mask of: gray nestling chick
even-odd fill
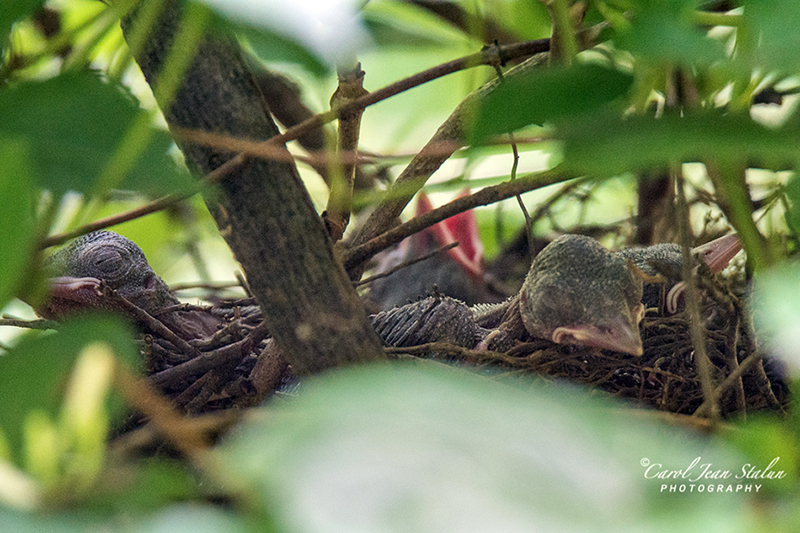
[[[551,340],[556,343],[572,343],[601,348],[640,356],[643,351],[638,325],[644,313],[642,302],[642,280],[629,268],[627,259],[610,252],[592,238],[578,235],[564,235],[554,240],[536,256],[519,294],[519,311],[526,330],[532,336]]]

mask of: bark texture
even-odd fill
[[[371,360],[382,357],[381,345],[345,272],[334,256],[330,241],[294,165],[283,162],[250,159],[228,174],[213,192],[206,194],[205,201],[222,234],[240,263],[253,293],[262,309],[268,328],[286,358],[298,374],[314,373],[343,364]],[[189,128],[254,140],[268,140],[278,132],[235,39],[215,27],[203,39],[172,103],[159,102],[170,128]],[[181,22],[181,3],[167,0],[157,21],[141,49],[134,51],[136,60],[151,86],[156,82]],[[202,175],[213,171],[236,154],[179,141],[189,168]],[[123,32],[127,39],[131,34],[135,13],[122,21]]]

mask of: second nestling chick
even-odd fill
[[[87,309],[101,309],[124,312],[118,300],[103,294],[103,285],[115,291],[117,295],[150,314],[155,316],[181,338],[187,340],[206,337],[214,333],[220,324],[220,319],[199,311],[177,309],[171,312],[163,311],[180,305],[179,301],[170,291],[168,287],[149,265],[141,249],[129,239],[110,231],[97,231],[81,237],[68,246],[52,255],[47,262],[47,268],[55,277],[51,278],[48,300],[36,310],[42,317],[59,320]]]
[[[578,235],[565,235],[556,239],[537,255],[519,294],[519,309],[521,318],[527,332],[534,337],[549,339],[556,343],[572,343],[601,348],[640,356],[643,351],[638,325],[644,314],[642,300],[642,281],[629,267],[626,259],[608,251],[592,238]]]
[[[437,341],[454,342],[466,347],[504,351],[526,333],[530,336],[555,342],[585,345],[641,356],[643,350],[638,325],[644,313],[642,299],[642,279],[630,269],[628,260],[608,251],[592,238],[578,235],[565,235],[554,240],[537,255],[532,264],[522,288],[515,297],[500,304],[482,304],[468,308],[461,302],[436,296],[376,315],[372,321],[386,343],[395,346],[405,346]]]
[[[643,278],[656,279],[658,274],[669,283],[668,299],[677,301],[682,285],[680,280],[683,257],[679,245],[664,244],[612,253],[591,238],[577,235],[565,235],[554,240],[535,257],[520,293],[501,304],[479,304],[470,308],[451,298],[435,296],[374,316],[373,323],[387,345],[406,346],[438,341],[449,342],[482,350],[506,351],[519,339],[526,335],[559,343],[578,344],[642,356],[643,348],[638,326],[647,306],[658,305],[660,285],[648,281],[643,302]],[[692,254],[714,273],[724,267],[742,246],[734,234],[694,249]]]

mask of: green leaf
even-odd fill
[[[397,46],[407,50],[412,47],[430,47],[445,46],[451,43],[442,35],[438,35],[433,32],[422,29],[415,25],[410,25],[402,19],[382,16],[384,14],[371,11],[364,11],[364,23],[375,44],[381,47]]]
[[[12,26],[15,22],[28,17],[44,4],[44,0],[9,0],[0,2],[0,60],[4,57],[5,49]]]
[[[653,477],[659,471],[685,469],[699,456],[692,478],[702,471],[697,465],[710,463],[714,469],[739,470],[741,460],[708,440],[700,440],[679,431],[644,423],[641,417],[626,416],[619,408],[569,389],[517,381],[517,387],[468,374],[458,369],[426,367],[421,362],[413,366],[391,365],[364,367],[337,372],[303,383],[303,393],[293,401],[267,406],[261,418],[253,418],[221,449],[227,470],[251,485],[263,506],[275,515],[278,525],[292,531],[660,531],[703,528],[697,524],[713,524],[719,531],[734,530],[748,514],[743,492],[720,494],[697,491],[688,495],[689,477],[667,481]],[[684,485],[684,493],[669,492],[669,484]]]
[[[800,231],[800,176],[793,174],[789,179],[786,185],[785,192],[786,196],[789,201],[789,208],[786,213],[787,222],[794,231]]]
[[[625,118],[610,114],[594,117],[590,120],[572,121],[560,125],[556,135],[564,140],[563,155],[564,170],[597,177],[618,175],[627,172],[663,167],[674,162],[694,162],[708,160],[737,163],[754,159],[762,168],[783,169],[800,159],[800,146],[796,141],[798,134],[793,127],[770,129],[753,121],[747,116],[724,115],[710,112],[682,117],[670,115],[659,118],[644,116],[632,116]]]
[[[27,267],[36,238],[33,217],[31,193],[36,190],[28,142],[16,138],[0,135],[0,211],[0,310],[14,296],[22,281],[28,276]]]
[[[110,517],[73,512],[47,513],[30,513],[15,511],[0,507],[0,531],[19,533],[39,533],[44,532],[67,533],[84,533],[90,531],[112,531],[126,533],[199,533],[234,533],[250,531],[241,519],[230,513],[208,505],[186,503],[165,508],[151,515],[142,516],[125,513]]]
[[[17,346],[0,359],[0,403],[3,407],[0,411],[0,427],[8,441],[16,463],[21,464],[20,454],[25,422],[30,413],[38,410],[49,414],[54,420],[62,402],[63,387],[78,355],[87,344],[96,341],[109,343],[117,356],[130,365],[136,365],[140,358],[133,343],[130,329],[115,316],[88,315],[64,324],[56,334],[23,339]],[[119,416],[121,404],[117,401],[109,404],[112,416]]]
[[[126,530],[135,533],[160,533],[164,532],[175,533],[242,533],[254,531],[265,531],[265,529],[250,529],[241,518],[227,511],[208,505],[187,503],[169,507],[139,522]],[[125,522],[123,514],[120,518]]]
[[[63,74],[49,80],[23,83],[0,91],[0,135],[13,135],[25,138],[30,145],[42,187],[58,194],[71,190],[86,192],[91,190],[128,129],[144,111],[125,89],[106,82],[96,73],[86,71]],[[165,131],[157,130],[152,132],[149,145],[121,186],[134,190],[156,194],[171,192],[188,184],[186,175],[167,152],[171,145],[170,137]]]
[[[767,72],[776,71],[784,75],[796,75],[800,70],[800,58],[796,52],[800,47],[800,34],[797,30],[800,25],[800,4],[794,0],[745,0],[743,4],[746,36],[752,44],[739,52],[752,62],[753,67],[759,67]]]
[[[692,14],[698,2],[694,0],[642,0],[634,10],[630,26],[627,30],[620,32],[614,39],[620,48],[628,50],[638,58],[653,64],[667,62],[688,65],[706,65],[726,59],[725,52],[722,43],[707,36],[692,20]]]
[[[785,263],[761,272],[757,272],[753,285],[753,292],[749,300],[753,313],[756,334],[770,354],[775,354],[787,363],[790,372],[795,378],[800,375],[800,354],[797,348],[800,344],[800,300],[794,297],[800,287],[800,267],[795,263]]]
[[[595,112],[626,94],[632,83],[632,77],[628,74],[595,64],[578,63],[568,68],[534,69],[513,77],[509,76],[484,98],[478,109],[471,129],[473,140],[479,141],[493,135],[507,133],[531,124],[540,125],[573,116]]]
[[[149,512],[163,507],[168,504],[202,498],[202,494],[192,473],[177,461],[159,458],[143,460],[134,466],[126,465],[127,475],[122,477],[112,476],[101,478],[95,494],[91,494],[86,505],[103,511],[132,512]],[[109,483],[102,484],[103,480]]]
[[[737,431],[731,433],[725,437],[735,445],[750,459],[744,466],[747,472],[753,467],[757,470],[766,470],[769,464],[774,462],[773,466],[769,469],[774,475],[781,471],[785,473],[784,477],[774,479],[766,488],[771,492],[785,491],[794,494],[798,477],[798,469],[800,454],[796,445],[797,435],[791,431],[786,419],[779,419],[770,415],[756,414],[737,426]]]
[[[49,515],[41,515],[15,510],[0,506],[0,530],[18,533],[40,533],[44,531],[59,533],[78,533],[101,530],[104,525],[101,520],[77,516],[65,513],[57,516]]]

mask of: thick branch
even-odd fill
[[[316,372],[345,363],[381,358],[380,343],[344,271],[335,259],[329,239],[293,164],[283,161],[246,159],[219,182],[218,189],[205,196],[206,203],[220,230],[245,272],[250,286],[263,312],[268,328],[288,361],[298,373]],[[279,134],[234,39],[214,28],[214,37],[209,33],[202,41],[172,102],[166,107],[160,102],[170,128],[188,128],[265,141]],[[137,61],[150,85],[156,82],[181,24],[181,3],[168,0],[147,41],[135,52]],[[189,167],[200,174],[207,174],[233,157],[231,153],[177,139]],[[121,23],[126,38],[131,37],[133,21],[129,17]]]

